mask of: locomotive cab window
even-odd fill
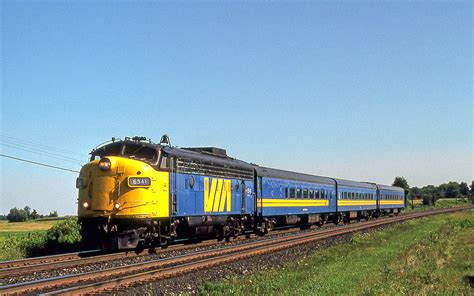
[[[106,156],[120,156],[122,155],[123,145],[122,143],[113,143],[99,148],[91,153],[91,159],[89,160],[93,161],[95,159],[99,159]]]
[[[147,146],[143,144],[125,144],[124,146],[123,155],[126,156],[130,158],[149,161],[151,163],[156,163],[158,157],[157,156],[157,151],[151,147]]]

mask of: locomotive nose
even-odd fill
[[[167,215],[168,206],[166,202],[167,198],[167,183],[168,177],[167,173],[162,173],[155,170],[147,163],[137,160],[123,157],[111,156],[103,157],[99,160],[95,160],[84,166],[76,183],[79,189],[79,193],[78,212],[87,216],[99,215],[105,217],[146,216],[163,216]]]
[[[78,210],[79,214],[91,215],[95,212],[100,212],[105,214],[113,211],[120,195],[120,178],[119,161],[114,157],[105,157],[101,159],[93,161],[83,167],[79,176],[76,181],[76,186],[79,190],[79,199]]]

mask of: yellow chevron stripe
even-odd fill
[[[404,201],[402,200],[380,200],[379,204],[382,205],[404,205]]]
[[[231,180],[227,180],[215,178],[212,179],[210,186],[209,185],[209,178],[205,176],[204,181],[204,212],[218,212],[231,211]]]
[[[274,199],[266,198],[260,199],[261,198],[257,199],[257,206],[268,207],[299,207],[322,206],[328,206],[330,201],[326,200],[306,200],[302,199],[298,200],[286,199]]]
[[[223,182],[223,179],[218,179],[217,186],[217,190],[215,194],[215,197],[213,206],[213,210],[214,212],[218,212],[219,210],[219,203],[221,198]]]
[[[374,206],[376,205],[376,201],[374,200],[338,200],[337,203],[338,206],[368,206],[372,205]]]
[[[231,211],[231,181],[229,180],[224,180],[222,194],[220,200],[219,212],[223,212],[224,210],[225,205],[226,207],[226,211]]]

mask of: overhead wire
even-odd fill
[[[79,171],[74,170],[57,166],[47,164],[29,160],[21,158],[3,154],[0,154],[1,157],[3,157],[15,160],[33,164],[41,166],[47,167],[70,172],[79,173]]]
[[[22,147],[17,145],[13,145],[6,143],[0,143],[3,146],[27,152],[30,152],[35,154],[44,156],[72,163],[80,165],[84,162],[80,160],[68,157],[66,157],[56,154],[51,153],[28,147]]]
[[[22,140],[8,136],[0,135],[0,145],[11,148],[24,151],[29,152],[64,161],[70,162],[81,165],[85,161],[81,156],[81,159],[71,156],[71,154],[78,156],[79,154],[66,150],[41,144],[36,143],[29,141]]]
[[[37,149],[47,150],[49,151],[53,150],[58,152],[59,153],[69,155],[79,156],[83,156],[83,155],[76,152],[71,151],[56,147],[54,147],[42,144],[16,138],[13,137],[0,134],[0,141],[2,137],[4,141],[11,143],[14,143],[20,145],[28,146],[32,146],[36,148]]]

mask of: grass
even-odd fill
[[[58,223],[59,220],[37,220],[22,222],[9,223],[5,219],[0,222],[0,261],[20,259],[25,257],[26,255],[20,246],[21,242],[27,240],[38,240],[41,235],[46,233],[46,231],[54,225]]]
[[[0,235],[4,234],[13,233],[29,232],[36,231],[45,231],[58,222],[58,220],[35,220],[23,222],[14,222],[10,223],[3,219],[0,223]]]
[[[290,263],[282,267],[243,278],[233,278],[221,283],[206,283],[199,288],[199,294],[226,295],[335,295],[384,295],[472,295],[474,291],[465,278],[474,276],[474,210],[449,214],[411,221],[391,227],[385,230],[368,234],[356,234],[351,243],[337,245],[321,251],[299,261]]]
[[[470,205],[471,203],[466,199],[440,199],[436,200],[435,205],[423,205],[421,200],[414,200],[414,207],[412,208],[411,200],[408,201],[404,210],[403,211],[408,213],[409,212],[421,211],[428,210],[436,209],[449,208],[461,206]]]

